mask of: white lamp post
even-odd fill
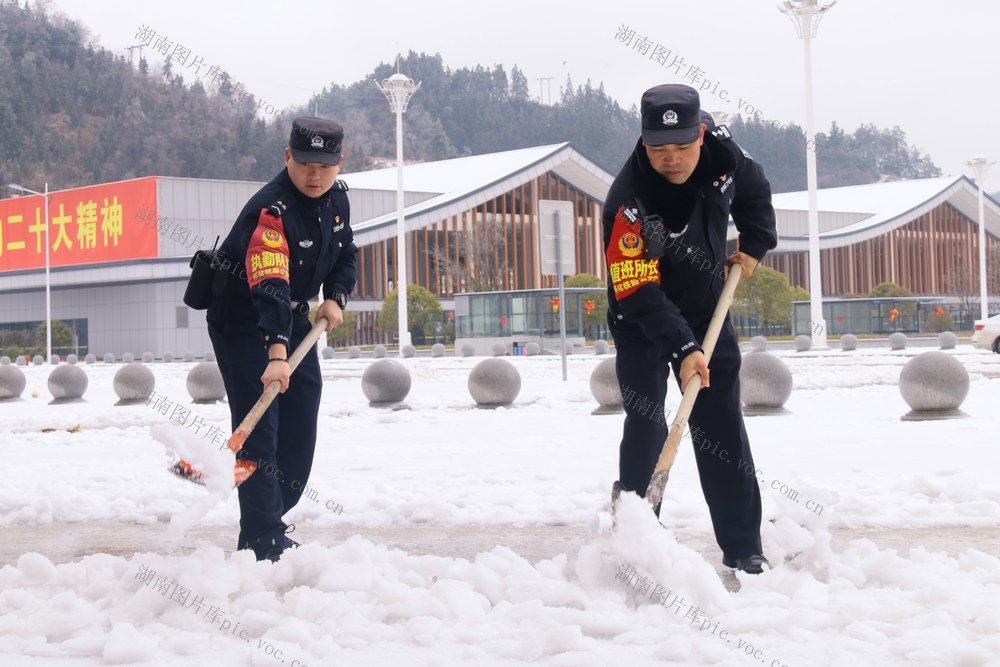
[[[396,155],[398,173],[397,184],[397,245],[396,272],[397,294],[398,298],[399,354],[402,355],[403,345],[410,345],[410,334],[408,330],[407,309],[407,294],[406,290],[407,278],[405,239],[403,172],[402,115],[406,109],[410,98],[421,85],[398,72],[376,85],[388,100],[391,111],[396,114]]]
[[[987,262],[984,205],[983,181],[990,166],[997,163],[988,161],[985,155],[979,154],[963,164],[975,170],[978,190],[979,257],[979,272],[981,319],[985,319],[989,316],[988,307]]]
[[[807,185],[808,191],[809,272],[812,349],[828,349],[826,322],[823,317],[822,301],[817,194],[816,147],[814,127],[811,52],[811,40],[815,37],[823,15],[835,4],[836,0],[824,5],[818,5],[816,0],[785,0],[778,8],[791,20],[804,44],[804,68],[805,72]]]
[[[48,183],[45,184],[44,193],[35,191],[16,184],[10,183],[9,188],[23,192],[44,197],[45,239],[45,294],[46,316],[46,359],[48,363],[52,364],[51,319],[50,278],[50,253],[49,230],[49,208]]]

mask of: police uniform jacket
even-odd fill
[[[222,264],[229,276],[224,299],[216,300],[209,309],[208,320],[227,331],[257,327],[262,335],[265,346],[280,342],[288,346],[292,327],[292,302],[299,302],[298,311],[308,313],[307,301],[321,291],[325,300],[337,293],[349,295],[355,287],[357,252],[350,223],[350,209],[346,184],[338,179],[327,193],[317,198],[306,197],[294,185],[284,169],[248,201],[220,249]]]
[[[724,125],[705,133],[698,165],[686,183],[674,186],[652,168],[641,139],[610,188],[602,217],[606,258],[608,263],[609,321],[613,332],[616,326],[639,325],[647,338],[663,346],[674,359],[681,359],[700,348],[692,328],[703,333],[722,292],[728,222],[731,215],[739,235],[739,250],[760,260],[776,244],[777,238],[769,184],[760,165],[732,141]],[[645,258],[651,228],[629,219],[629,212],[663,217],[661,240],[667,249],[660,259]]]

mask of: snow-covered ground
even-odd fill
[[[325,383],[316,463],[306,496],[288,517],[305,543],[276,564],[257,563],[245,552],[234,553],[238,508],[232,491],[219,495],[165,473],[165,447],[152,436],[169,426],[182,441],[210,451],[229,434],[226,405],[191,405],[184,382],[191,364],[153,364],[158,402],[116,408],[111,377],[120,366],[83,366],[90,380],[84,403],[48,405],[47,367],[28,367],[24,401],[0,403],[0,527],[0,665],[522,665],[886,665],[1000,665],[1000,451],[1000,357],[963,346],[953,353],[972,374],[964,420],[903,422],[907,408],[896,385],[903,363],[924,350],[779,354],[792,368],[795,384],[786,415],[746,418],[765,502],[765,552],[779,567],[763,576],[722,577],[688,439],[669,478],[659,527],[639,498],[625,499],[617,531],[610,533],[609,492],[615,478],[622,415],[594,416],[589,380],[599,357],[570,356],[568,382],[562,382],[559,357],[509,358],[522,375],[522,390],[511,409],[475,410],[466,382],[479,358],[405,358],[413,382],[403,410],[369,408],[361,389],[361,374],[371,360],[324,360]]]

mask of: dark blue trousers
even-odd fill
[[[288,390],[276,398],[250,435],[238,457],[257,462],[258,468],[238,489],[241,516],[238,549],[265,548],[288,528],[281,517],[297,504],[308,481],[314,455],[322,380],[317,352],[315,347],[308,352],[292,375]],[[267,363],[267,351],[262,337],[256,328],[249,328],[243,322],[214,325],[209,322],[209,333],[228,396],[233,430],[239,425],[262,394],[264,388],[260,379]],[[292,351],[298,346],[312,327],[307,316],[295,313],[293,317]]]
[[[694,452],[702,489],[709,508],[717,541],[725,556],[734,559],[762,553],[760,538],[761,506],[760,492],[754,473],[753,461],[740,407],[739,373],[741,358],[734,330],[727,320],[710,361],[710,387],[699,392],[689,422],[695,442]],[[620,450],[620,480],[626,489],[645,494],[673,418],[673,414],[663,414],[671,366],[679,384],[679,365],[659,346],[648,339],[638,325],[615,322],[611,328],[616,347],[616,368],[626,414]],[[692,326],[694,335],[702,341],[707,326],[705,322],[702,327]],[[684,455],[683,445],[677,456]]]

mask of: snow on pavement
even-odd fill
[[[56,565],[44,543],[0,568],[0,661],[5,665],[281,665],[520,665],[716,664],[723,665],[987,665],[1000,653],[1000,563],[994,545],[954,552],[882,547],[864,539],[834,550],[830,530],[969,528],[1000,530],[1000,481],[997,477],[1000,382],[978,372],[1000,369],[1000,358],[963,347],[954,355],[974,372],[963,420],[901,423],[907,408],[893,382],[909,355],[868,351],[845,363],[845,353],[783,355],[796,380],[787,416],[747,418],[763,496],[765,550],[774,563],[795,559],[758,578],[739,574],[740,593],[728,592],[703,553],[674,538],[676,534],[711,532],[689,445],[684,443],[667,487],[660,529],[640,498],[627,497],[613,535],[607,510],[611,482],[616,478],[621,416],[594,416],[588,380],[599,357],[571,356],[569,382],[561,382],[558,357],[510,358],[522,375],[522,392],[511,409],[475,410],[465,384],[477,358],[406,359],[414,384],[404,410],[370,409],[360,389],[360,375],[369,360],[324,360],[325,381],[316,465],[305,497],[287,518],[306,534],[359,525],[358,534],[332,544],[307,543],[275,564],[254,562],[247,554],[192,540],[193,548],[122,555],[96,554]],[[110,380],[118,366],[85,367],[91,381],[84,403],[48,406],[45,367],[27,367],[25,401],[0,404],[0,447],[7,470],[0,488],[0,523],[7,532],[78,522],[143,524],[153,531],[205,501],[208,490],[166,475],[164,449],[150,433],[171,423],[214,449],[229,435],[226,405],[190,405],[184,382],[190,364],[155,364],[158,404],[116,407]],[[590,526],[590,533],[554,557],[531,562],[503,544],[469,557],[411,553],[370,540],[364,531],[490,525],[540,532],[568,524]],[[238,510],[232,493],[197,519],[196,528],[235,536]]]

